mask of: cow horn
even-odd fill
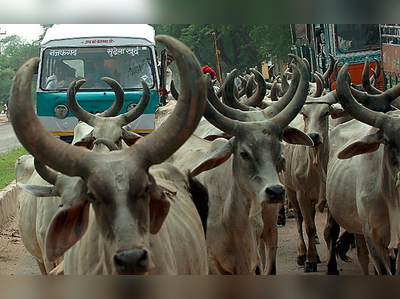
[[[330,79],[331,74],[333,73],[336,62],[332,54],[329,54],[330,60],[329,68],[327,69],[323,75],[323,76],[325,87],[328,87],[328,83]]]
[[[369,77],[370,63],[368,57],[367,57],[365,61],[363,70],[362,75],[362,85],[365,91],[366,91],[370,94],[381,94],[382,92],[371,85],[370,76]]]
[[[44,128],[37,116],[32,103],[31,94],[31,86],[33,73],[37,71],[39,62],[39,58],[32,58],[22,65],[15,75],[10,92],[10,98],[9,102],[10,108],[10,115],[14,130],[21,144],[36,158],[41,162],[50,167],[65,174],[72,176],[84,176],[92,166],[92,160],[90,157],[90,151],[82,147],[75,147],[55,137]]]
[[[210,103],[218,112],[227,117],[231,119],[235,119],[237,120],[244,121],[248,120],[247,113],[244,112],[238,109],[235,109],[228,106],[222,103],[218,98],[215,93],[212,85],[211,76],[208,74],[206,74],[207,97]]]
[[[288,79],[287,77],[287,73],[284,73],[281,79],[282,81],[281,80],[281,85],[283,93],[286,93],[288,91],[289,87]]]
[[[58,173],[52,170],[42,163],[35,158],[34,159],[34,166],[36,170],[37,173],[47,182],[53,185],[55,185],[55,184],[57,180]]]
[[[92,126],[94,125],[94,122],[97,117],[111,117],[117,115],[121,109],[124,103],[124,93],[122,88],[120,84],[115,80],[107,77],[100,78],[109,85],[113,90],[116,96],[115,100],[113,104],[110,108],[103,112],[98,116],[90,113],[83,109],[76,100],[76,94],[81,86],[87,81],[84,79],[77,81],[76,83],[72,82],[69,87],[67,93],[67,102],[68,106],[73,114],[80,120]]]
[[[322,75],[321,76],[318,72],[314,72],[314,77],[316,84],[316,89],[311,95],[311,97],[320,97],[322,94],[324,90],[324,85]]]
[[[358,120],[365,123],[375,127],[381,123],[379,119],[385,115],[381,112],[376,112],[369,109],[363,106],[356,101],[352,94],[349,83],[348,63],[346,63],[339,72],[337,80],[337,84],[336,89],[339,100],[345,111]]]
[[[255,81],[255,76],[253,73],[249,78],[248,83],[247,81],[245,93],[247,97],[247,98],[251,98],[252,94],[253,96],[253,91],[255,87],[256,82]]]
[[[243,102],[245,104],[249,106],[255,107],[259,107],[265,96],[267,89],[266,83],[261,73],[253,68],[250,68],[250,71],[254,74],[255,78],[255,80],[257,83],[257,88],[255,93],[247,100]]]
[[[277,115],[270,119],[281,129],[281,133],[285,127],[293,120],[300,111],[307,97],[308,93],[308,88],[309,86],[307,69],[302,59],[297,56],[293,54],[289,54],[289,56],[294,58],[298,65],[300,72],[300,80],[299,85],[292,99],[282,111]]]
[[[236,70],[235,70],[229,74],[226,79],[224,83],[222,94],[223,102],[230,107],[244,111],[249,111],[251,108],[238,100],[235,95],[235,88],[236,86],[234,82],[235,78],[237,74]],[[251,80],[247,81],[250,82]]]
[[[150,91],[148,85],[144,82],[146,81],[142,80],[143,93],[138,105],[129,111],[116,117],[122,119],[123,119],[122,126],[126,125],[132,122],[142,115],[146,109],[149,103],[150,99]]]
[[[271,99],[271,101],[275,102],[279,101],[278,92],[278,85],[277,81],[274,81],[273,85],[272,86],[270,95]]]
[[[239,76],[239,77],[241,81],[241,85],[242,87],[240,91],[239,92],[238,97],[239,99],[244,96],[246,91],[247,81],[243,76]]]
[[[296,65],[292,64],[292,78],[291,83],[288,90],[278,101],[274,103],[270,106],[263,110],[263,115],[264,113],[265,117],[270,118],[280,113],[288,104],[292,99],[299,85],[300,79],[300,74],[299,70]]]
[[[204,76],[199,63],[197,59],[189,48],[181,42],[169,36],[156,36],[156,40],[163,44],[170,50],[174,57],[179,70],[181,86],[181,91],[175,108],[172,113],[163,124],[162,124],[155,130],[130,148],[127,150],[130,151],[136,149],[139,153],[143,165],[151,166],[162,162],[171,156],[193,133],[204,112],[206,101],[206,89]]]

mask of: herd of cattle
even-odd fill
[[[100,115],[92,115],[83,109],[74,97],[85,80],[73,82],[68,89],[68,107],[80,121],[76,127],[71,145],[54,137],[43,128],[35,113],[31,99],[31,81],[40,61],[36,57],[25,63],[16,74],[10,94],[10,116],[16,135],[31,155],[20,157],[16,164],[16,177],[20,187],[19,228],[23,244],[35,258],[43,274],[275,274],[280,272],[276,260],[278,245],[277,223],[279,212],[287,199],[293,207],[297,223],[299,240],[297,263],[304,266],[304,272],[316,272],[319,258],[316,248],[315,208],[328,209],[328,216],[324,236],[330,251],[326,274],[338,274],[335,252],[340,226],[349,234],[354,234],[362,273],[367,274],[370,257],[377,274],[400,273],[400,265],[396,265],[397,251],[400,245],[400,119],[396,100],[400,95],[400,85],[383,93],[373,87],[374,77],[369,78],[369,61],[365,65],[362,85],[357,86],[352,83],[345,64],[337,75],[337,88],[333,92],[325,88],[326,82],[331,75],[335,61],[324,75],[315,74],[315,83],[309,83],[307,62],[291,53],[292,63],[279,82],[267,83],[256,69],[252,69],[255,91],[244,88],[238,92],[235,84],[236,70],[230,73],[220,90],[215,92],[209,75],[204,75],[196,58],[186,46],[170,36],[158,36],[157,40],[161,42],[173,53],[179,69],[181,85],[180,91],[174,90],[168,104],[157,109],[156,116],[156,130],[144,137],[133,133],[128,125],[143,113],[149,101],[149,89],[143,82],[143,96],[138,106],[124,114],[118,115],[124,101],[124,91],[115,80],[103,78],[116,94],[114,105]],[[303,240],[303,221],[308,241]]]

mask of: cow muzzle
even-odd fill
[[[285,197],[285,190],[284,186],[280,185],[275,185],[273,186],[267,187],[265,191],[266,193],[267,202],[270,203],[284,203]]]
[[[132,250],[122,251],[115,254],[114,257],[114,263],[116,270],[118,274],[129,275],[142,275],[148,273],[151,269],[151,263],[148,251],[144,249],[134,249]]]
[[[314,147],[316,147],[322,144],[323,141],[321,135],[318,133],[309,133],[308,135],[312,140],[314,144]]]

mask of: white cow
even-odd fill
[[[279,108],[276,113],[269,111],[252,111],[258,114],[250,114],[234,109],[228,110],[236,115],[236,117],[227,117],[216,111],[211,104],[207,105],[205,116],[210,122],[221,130],[233,137],[229,140],[223,139],[217,139],[212,142],[193,136],[169,160],[181,170],[191,170],[191,174],[199,179],[209,189],[210,201],[210,211],[207,240],[209,254],[214,267],[221,274],[254,274],[259,266],[259,252],[257,248],[261,232],[267,248],[268,264],[265,270],[266,274],[276,274],[276,260],[277,238],[276,224],[279,205],[285,198],[285,190],[278,177],[282,164],[281,149],[283,137],[287,142],[312,145],[312,141],[308,136],[298,130],[285,130],[286,126],[297,114],[304,102],[307,94],[308,84],[305,67],[301,60],[297,58],[300,70],[300,82],[292,95],[292,102]],[[208,85],[210,101],[214,91]],[[264,228],[260,216],[265,221]],[[267,119],[266,115],[275,115]],[[253,120],[258,117],[258,121]]]
[[[181,79],[186,88],[182,93],[182,98],[178,104],[176,110],[165,124],[128,149],[106,153],[93,152],[81,147],[72,146],[55,138],[42,127],[30,103],[30,84],[33,73],[38,64],[38,59],[32,59],[22,66],[14,80],[10,98],[11,112],[15,131],[22,144],[41,162],[67,175],[81,177],[82,187],[79,193],[62,208],[54,217],[47,233],[46,242],[46,255],[49,261],[54,261],[67,252],[64,261],[66,274],[87,274],[91,273],[118,274],[202,274],[208,273],[205,239],[202,224],[190,192],[190,180],[169,163],[155,166],[149,171],[150,166],[161,163],[180,147],[192,133],[203,112],[205,102],[204,81],[200,67],[195,57],[187,47],[171,37],[163,36],[156,38],[162,42],[173,52],[181,73],[185,73],[186,77]],[[29,130],[21,121],[22,117],[31,124]],[[40,148],[30,138],[34,132]]]
[[[400,199],[399,192],[400,164],[399,145],[400,115],[398,111],[383,113],[370,110],[358,104],[352,95],[349,85],[348,65],[346,64],[340,71],[337,82],[337,91],[338,97],[344,109],[358,121],[354,120],[338,126],[332,131],[331,140],[331,157],[328,168],[327,187],[327,199],[330,211],[337,222],[348,231],[356,234],[356,240],[360,249],[359,256],[363,273],[368,274],[368,251],[370,252],[375,269],[380,274],[391,274],[389,257],[394,255],[394,250],[400,247]]]

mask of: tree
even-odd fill
[[[287,24],[270,24],[258,25],[248,24],[244,25],[234,24],[170,24],[166,25],[154,25],[157,34],[167,34],[176,37],[190,47],[197,57],[202,65],[207,64],[216,69],[215,54],[213,44],[212,32],[216,33],[220,61],[223,72],[228,72],[235,68],[242,71],[255,66],[261,67],[261,63],[267,59],[267,55],[275,57],[280,60],[287,60],[287,55],[290,51],[291,42],[290,35],[290,26]]]

